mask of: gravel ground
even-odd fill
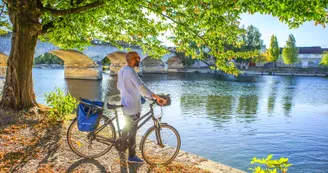
[[[70,122],[49,122],[42,111],[31,110],[27,112],[15,112],[0,110],[0,172],[24,172],[28,173],[33,172],[58,172],[99,173],[111,172],[113,173],[156,172],[225,172],[238,173],[242,171],[229,167],[183,151],[180,151],[177,157],[172,163],[167,166],[161,166],[151,167],[147,164],[128,164],[125,158],[127,158],[126,153],[120,153],[113,148],[107,154],[95,159],[86,159],[78,156],[70,150],[66,140],[66,132]],[[137,154],[140,156],[139,146],[137,146]],[[138,145],[141,140],[137,140]],[[36,111],[40,113],[35,114]]]

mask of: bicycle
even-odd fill
[[[75,118],[68,128],[67,135],[67,139],[70,149],[76,154],[85,158],[97,158],[109,152],[114,145],[118,151],[125,152],[128,146],[127,140],[134,134],[123,137],[119,125],[117,109],[122,108],[122,105],[114,105],[107,103],[108,109],[115,111],[115,117],[108,117],[102,114],[100,116],[99,124],[96,130],[92,132],[83,132],[78,130],[77,123],[77,118]],[[162,123],[161,121],[163,114],[162,106],[160,116],[155,117],[154,112],[154,108],[156,104],[156,100],[151,100],[153,101],[149,104],[150,110],[133,123],[137,123],[142,120],[143,120],[141,124],[137,126],[137,131],[147,122],[152,118],[154,125],[148,129],[142,137],[140,143],[140,148],[142,156],[147,163],[151,165],[166,165],[170,163],[175,159],[179,152],[181,143],[180,135],[176,129],[166,123]],[[83,103],[101,111],[102,111],[104,107]],[[113,122],[116,118],[118,137],[116,140],[116,131]],[[165,138],[173,136],[171,140]]]

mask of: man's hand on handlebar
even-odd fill
[[[164,99],[155,94],[152,94],[152,98],[156,99],[157,103],[161,105],[162,106],[167,104],[167,100]]]

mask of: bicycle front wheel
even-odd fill
[[[157,128],[154,126],[152,127],[148,130],[147,131],[142,139],[141,144],[140,143],[142,155],[144,159],[148,164],[153,165],[166,165],[172,162],[178,154],[180,149],[181,143],[180,135],[179,134],[177,130],[173,127],[169,125],[165,124],[161,124],[160,126],[159,135],[157,133]],[[160,145],[157,141],[161,140],[163,145]]]
[[[99,125],[96,131],[94,132],[87,132],[79,131],[77,124],[77,119],[74,119],[70,126],[69,127],[67,133],[67,141],[69,146],[74,153],[82,157],[87,158],[94,158],[99,157],[105,154],[112,148],[113,144],[113,143],[109,141],[115,141],[116,137],[116,134],[115,129],[112,123],[108,119],[108,117],[102,115],[99,121]]]

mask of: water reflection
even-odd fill
[[[297,78],[290,76],[286,77],[285,77],[283,81],[283,94],[282,103],[284,111],[284,113],[286,116],[290,116],[290,112],[292,111],[293,102],[293,98],[296,90],[297,82]]]
[[[256,95],[242,95],[244,96],[240,96],[239,99],[237,110],[236,112],[239,114],[255,114],[257,113],[258,105],[258,96]]]
[[[204,116],[214,122],[215,122],[215,126],[220,129],[224,127],[224,124],[226,124],[233,119],[233,110],[234,100],[232,96],[225,96],[211,95],[207,96],[191,95],[182,95],[180,100],[181,106],[181,110],[184,116],[192,117],[195,118],[199,118],[200,116]]]
[[[180,98],[181,108],[182,112],[184,112],[188,115],[198,115],[196,114],[192,114],[200,111],[204,109],[204,104],[207,99],[206,100],[206,96],[190,95],[182,95]]]
[[[79,80],[67,79],[66,82],[67,88],[70,94],[77,99],[81,97],[95,100],[101,100],[102,98],[102,82],[99,80],[95,81],[91,80]]]
[[[256,115],[258,107],[258,96],[256,95],[242,95],[244,96],[240,96],[238,100],[239,100],[238,105],[236,112],[238,115],[236,116],[237,122],[244,123],[251,123],[255,121],[257,117]]]
[[[107,75],[106,77],[105,75],[103,81],[106,83],[103,83],[103,96],[102,100],[108,102],[114,103],[118,103],[120,99],[119,94],[119,90],[117,88],[117,76],[111,76]]]
[[[278,88],[280,81],[279,82],[278,78],[274,77],[271,82],[269,95],[268,98],[268,103],[267,108],[268,114],[270,114],[271,115],[274,111],[277,98],[278,92]]]
[[[206,96],[188,95],[182,95],[181,98],[181,106],[182,112],[190,116],[199,116],[203,111],[201,110],[207,110],[204,112],[208,118],[218,123],[226,123],[232,120],[236,113],[236,118],[238,122],[243,122],[250,123],[255,121],[258,107],[258,95],[243,95],[238,98],[238,104],[236,108],[236,101],[235,97],[228,95],[210,95]]]
[[[207,96],[206,110],[208,115],[211,116],[231,115],[233,114],[233,110],[234,104],[235,102],[233,97],[229,95],[209,95],[211,96]],[[231,116],[224,116],[221,118],[226,119],[231,119]]]

